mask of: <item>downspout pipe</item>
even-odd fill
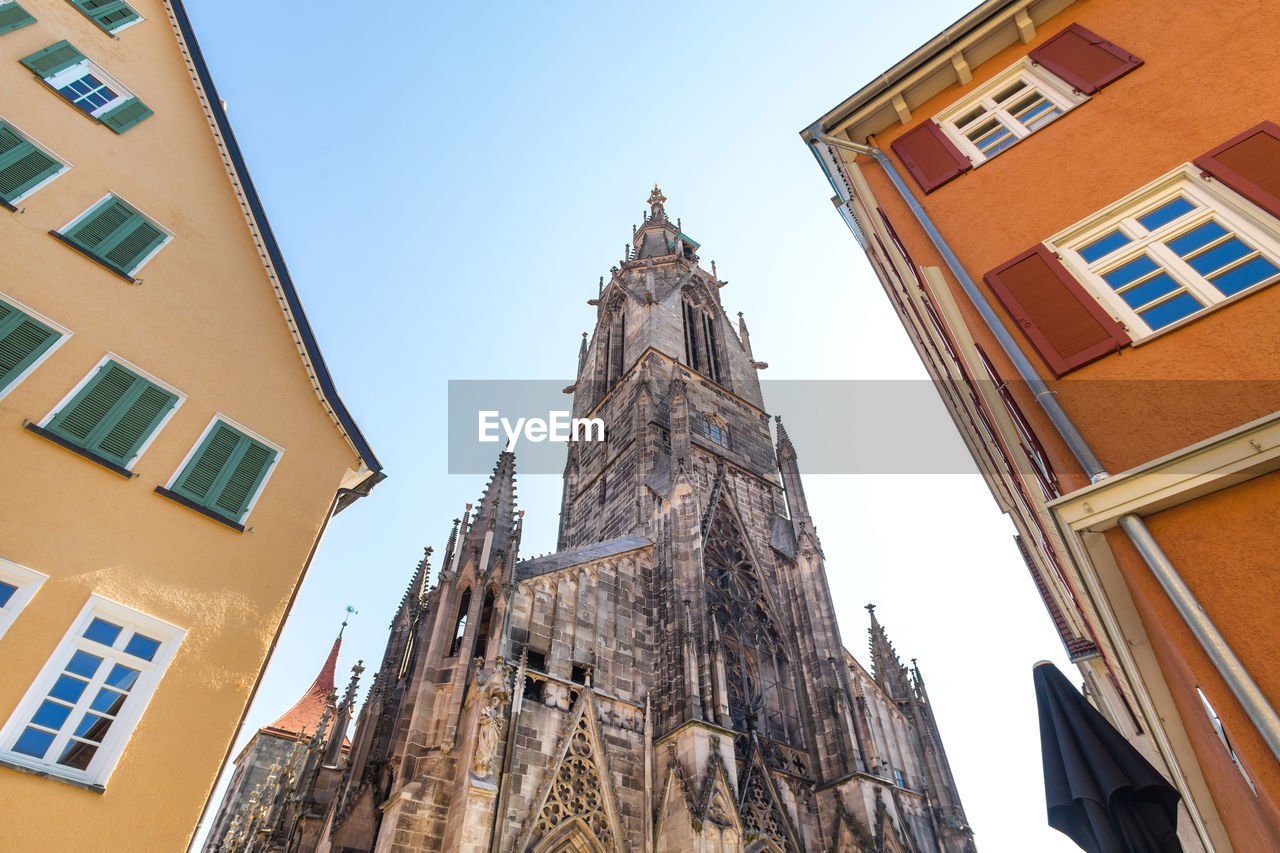
[[[835,138],[823,133],[816,124],[807,131],[812,145],[819,142],[874,158],[885,171],[970,299],[1030,390],[1093,483],[1107,477],[1107,472],[1026,356],[1018,346],[928,215],[903,180],[896,168],[883,151],[873,146],[859,144]],[[813,150],[821,165],[821,156]],[[828,174],[834,185],[834,178]]]
[[[1119,524],[1152,571],[1186,623],[1194,633],[1211,660],[1266,741],[1273,754],[1280,761],[1280,719],[1243,664],[1233,652],[1152,535],[1149,529],[1138,515],[1130,513],[1119,518]]]
[[[1109,476],[1086,441],[1011,335],[885,153],[878,148],[832,137],[815,124],[804,133],[820,166],[839,195],[844,198],[815,145],[821,143],[873,158],[884,170],[968,296],[1028,387],[1092,482],[1097,482]],[[1119,525],[1133,544],[1267,744],[1276,759],[1280,762],[1280,717],[1163,551],[1140,516],[1131,512],[1119,519]]]

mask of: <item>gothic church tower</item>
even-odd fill
[[[417,566],[354,734],[349,761],[318,833],[294,833],[287,850],[370,851],[872,851],[967,853],[975,849],[918,669],[904,668],[872,613],[872,673],[844,650],[826,580],[823,553],[805,499],[794,448],[780,421],[773,435],[745,325],[731,322],[719,300],[723,281],[699,264],[698,245],[667,214],[657,187],[626,256],[600,288],[595,329],[579,355],[572,414],[604,419],[607,440],[569,444],[557,553],[519,560],[522,513],[515,507],[515,458],[503,452],[481,499],[455,521],[433,586],[426,558]]]

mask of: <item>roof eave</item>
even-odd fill
[[[384,478],[381,464],[339,396],[269,223],[205,61],[182,0],[167,0],[173,22],[178,31],[191,64],[196,85],[203,92],[207,108],[224,145],[226,156],[243,190],[244,198],[270,262],[284,304],[285,312],[299,342],[305,363],[322,398],[341,432],[363,463],[378,478],[365,480],[370,486]],[[367,493],[367,488],[347,502]]]
[[[1038,0],[986,0],[972,10],[821,117],[801,131],[800,135],[808,142],[814,141],[811,132],[815,125],[823,132],[827,132],[846,122],[853,115],[876,99],[893,90],[913,75],[933,62],[941,55],[953,50],[962,42],[976,31],[1000,17],[1016,15],[1018,11],[1034,4]],[[1066,0],[1066,6],[1073,0]]]

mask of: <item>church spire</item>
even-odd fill
[[[783,424],[780,416],[776,416],[777,434],[776,451],[779,467],[783,482],[788,509],[798,543],[806,533],[816,542],[816,532],[812,518],[809,512],[799,472],[796,452]]]
[[[327,657],[317,676],[298,701],[267,728],[295,735],[304,731],[315,732],[326,710],[335,697],[335,679],[336,665],[342,642],[341,632],[334,641]]]
[[[499,456],[490,478],[476,508],[473,521],[466,533],[464,560],[474,548],[480,561],[476,570],[482,573],[488,569],[489,559],[495,547],[500,548],[509,540],[515,528],[516,514],[515,454],[510,451],[503,451]]]
[[[905,700],[911,698],[911,692],[907,677],[907,670],[901,663],[893,646],[876,617],[874,604],[868,604],[866,608],[870,615],[870,651],[874,677],[878,685],[894,700]]]

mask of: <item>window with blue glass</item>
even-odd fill
[[[713,442],[727,449],[729,448],[729,429],[723,420],[710,413],[704,413],[702,417],[702,426],[703,434]]]
[[[936,117],[939,126],[976,167],[1047,125],[1088,98],[1025,59],[998,75]]]
[[[116,133],[122,133],[152,115],[152,111],[121,83],[113,78],[67,41],[63,40],[23,58],[19,61],[80,111],[103,124]]]
[[[1207,183],[1190,165],[1175,171],[1105,212],[1069,229],[1049,242],[1059,250],[1063,260],[1121,320],[1135,338],[1158,331],[1246,291],[1280,280],[1280,246],[1274,220],[1223,188]]]
[[[35,594],[47,576],[21,565],[0,558],[0,637],[4,634]]]
[[[181,634],[177,629],[94,596],[4,729],[2,740],[6,760],[88,783],[103,784],[124,747]]]

